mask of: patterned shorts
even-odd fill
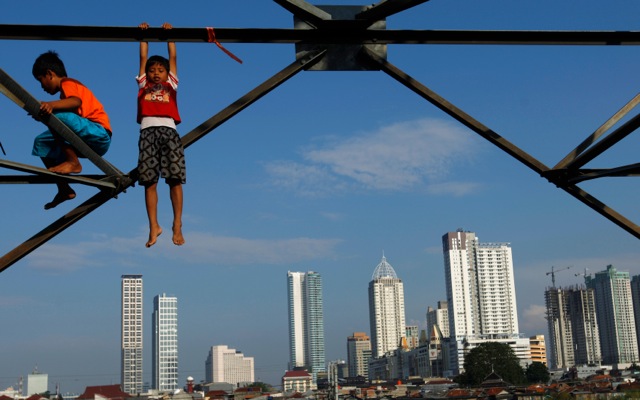
[[[177,131],[173,128],[161,126],[144,128],[140,133],[139,144],[139,157],[138,162],[139,182],[141,185],[157,183],[161,176],[166,181],[170,180],[177,181],[183,184],[186,184],[186,170],[184,153],[184,149]]]

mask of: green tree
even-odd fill
[[[465,372],[459,378],[457,382],[468,385],[478,385],[488,376],[493,372],[497,374],[505,381],[511,384],[520,384],[526,382],[524,371],[520,365],[519,360],[509,345],[495,342],[485,342],[472,349],[465,355],[464,362],[464,368]]]
[[[526,378],[529,383],[548,383],[551,377],[547,366],[542,363],[538,362],[533,362],[527,366],[525,373]]]
[[[246,387],[260,389],[262,393],[268,393],[272,391],[273,391],[273,387],[270,385],[266,383],[262,382],[253,382],[253,383],[246,385]]]

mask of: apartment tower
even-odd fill
[[[289,321],[290,355],[289,370],[301,367],[307,369],[312,376],[314,384],[316,382],[318,373],[325,371],[324,320],[323,316],[322,277],[316,272],[294,272],[288,271],[287,277]]]
[[[633,363],[638,361],[638,347],[631,290],[630,277],[628,272],[618,272],[612,265],[608,265],[605,271],[597,272],[594,277],[585,276],[585,283],[588,288],[594,289],[595,293],[596,309],[603,363],[608,364],[618,364]]]
[[[484,342],[500,342],[510,345],[523,364],[530,362],[530,350],[528,338],[520,337],[519,332],[511,245],[507,243],[480,243],[475,233],[460,230],[442,235],[449,324],[449,332],[451,340],[450,366],[455,374],[462,372],[465,352]]]
[[[179,388],[178,375],[178,320],[177,297],[167,297],[165,293],[154,297],[153,305],[152,326],[152,388],[162,392],[172,392]]]
[[[374,358],[381,357],[390,351],[397,350],[406,334],[405,315],[403,282],[398,278],[394,269],[383,256],[381,261],[374,270],[368,289],[369,297],[370,326],[372,338],[372,350]]]
[[[122,390],[127,393],[133,395],[137,395],[143,391],[143,288],[142,275],[122,275],[121,280],[121,319],[121,382]]]

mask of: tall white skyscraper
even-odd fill
[[[238,387],[243,384],[254,383],[254,357],[246,357],[239,351],[229,348],[225,345],[211,346],[205,365],[205,372],[207,383],[227,383],[232,384]]]
[[[368,379],[368,363],[372,356],[370,339],[364,332],[355,332],[352,336],[348,337],[347,342],[348,372],[349,377],[354,377],[361,376]]]
[[[178,320],[177,297],[167,297],[165,293],[154,297],[152,321],[152,388],[164,392],[174,391],[179,388],[178,381]]]
[[[321,275],[316,272],[293,272],[289,271],[287,275],[289,319],[290,355],[289,369],[300,367],[306,367],[313,377],[313,382],[316,382],[318,372],[326,372],[325,361],[324,328],[323,310],[322,283]]]
[[[480,243],[474,232],[459,231],[446,233],[443,237],[443,247],[449,323],[449,332],[452,344],[455,348],[451,353],[451,366],[455,373],[461,372],[464,359],[464,352],[480,343],[488,341],[508,343],[523,363],[529,361],[530,351],[528,338],[519,338],[519,332],[511,246],[507,243]]]
[[[608,265],[605,271],[597,272],[594,277],[585,276],[585,285],[595,290],[596,309],[603,362],[607,364],[626,363],[638,362],[638,347],[631,291],[630,277],[628,272],[618,272],[612,265]]]
[[[395,350],[401,345],[401,339],[406,335],[404,296],[403,282],[398,278],[394,269],[383,256],[381,261],[374,270],[368,289],[369,297],[370,326],[371,332],[373,357],[380,357],[390,351]]]
[[[121,385],[124,392],[134,395],[143,392],[143,288],[142,275],[122,275],[122,307],[121,314],[122,320],[121,329]]]

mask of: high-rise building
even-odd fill
[[[452,347],[450,365],[454,373],[462,373],[465,352],[481,343],[489,341],[495,342],[499,341],[510,345],[523,364],[530,362],[530,351],[528,339],[519,335],[512,255],[510,243],[480,243],[475,233],[459,230],[445,234],[442,238],[447,295],[449,326]]]
[[[631,286],[632,298],[636,331],[639,353],[640,351],[640,275],[636,275],[631,278]]]
[[[228,383],[238,387],[254,382],[254,358],[245,356],[239,351],[229,348],[225,345],[211,346],[205,365],[205,372],[207,383]]]
[[[383,256],[381,262],[376,266],[369,284],[369,307],[373,357],[381,357],[390,351],[397,350],[406,334],[404,299],[403,281],[398,278],[394,269]]]
[[[161,392],[172,392],[179,388],[178,375],[178,320],[177,297],[167,297],[165,293],[154,297],[153,305],[152,326],[152,387]]]
[[[632,300],[630,277],[628,272],[618,272],[612,265],[608,265],[605,271],[597,272],[594,277],[585,276],[585,283],[588,288],[594,289],[595,293],[596,309],[600,340],[603,362],[607,364],[620,364],[637,362],[639,354]]]
[[[372,355],[370,338],[364,332],[355,332],[347,339],[348,377],[354,377],[361,376],[368,379],[368,365]]]
[[[312,271],[306,272],[293,272],[289,271],[287,275],[289,319],[290,357],[289,369],[304,367],[309,371],[315,384],[319,372],[326,372],[325,361],[324,330],[322,287],[322,280],[320,274]]]
[[[124,392],[134,395],[143,392],[143,288],[142,275],[122,275],[122,280],[121,284],[122,290],[122,304],[121,317],[122,315],[121,332],[121,385]]]
[[[573,335],[569,310],[569,297],[566,290],[561,288],[551,287],[545,291],[546,314],[549,336],[549,367],[553,369],[569,368],[575,365],[573,346]]]
[[[427,310],[426,316],[427,324],[427,335],[433,335],[433,330],[435,326],[438,330],[441,338],[447,338],[450,336],[449,331],[448,304],[447,301],[438,301],[436,310],[429,306]]]

